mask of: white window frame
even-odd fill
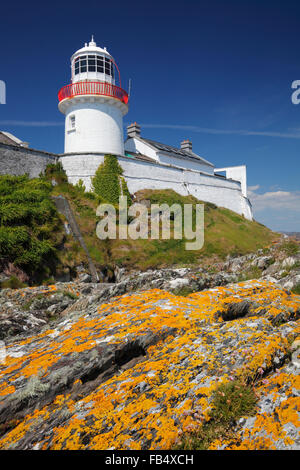
[[[69,116],[69,132],[74,131],[76,131],[76,118],[74,114],[73,114]]]

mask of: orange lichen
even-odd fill
[[[269,283],[253,281],[196,293],[186,297],[181,297],[156,289],[132,295],[125,295],[99,306],[97,316],[84,316],[57,331],[53,329],[18,343],[18,347],[25,346],[30,348],[25,356],[13,358],[9,356],[11,348],[8,348],[8,361],[1,373],[3,380],[0,391],[7,390],[7,381],[13,384],[18,377],[42,376],[45,381],[52,368],[61,358],[73,353],[80,354],[95,348],[103,343],[119,347],[131,338],[142,337],[150,332],[159,336],[164,331],[169,331],[168,335],[148,348],[146,360],[118,373],[98,386],[94,391],[75,403],[69,396],[58,395],[53,403],[27,416],[14,430],[7,433],[0,441],[0,448],[16,447],[28,429],[34,429],[42,419],[45,427],[53,409],[67,408],[71,416],[53,429],[37,443],[43,449],[135,449],[141,448],[158,449],[169,449],[175,441],[179,427],[184,431],[194,425],[200,425],[189,411],[195,407],[199,408],[204,419],[208,418],[211,395],[218,385],[229,380],[230,374],[256,379],[258,372],[264,362],[265,369],[271,366],[276,355],[286,356],[289,346],[289,338],[282,336],[280,329],[272,327],[270,320],[286,307],[293,314],[299,307],[299,297],[291,295]],[[257,415],[256,430],[266,429],[267,435],[255,441],[251,435],[238,436],[235,448],[273,448],[276,439],[289,439],[282,430],[283,423],[290,422],[296,425],[298,401],[292,397],[281,403],[277,412],[280,421],[278,425],[267,416]],[[241,318],[231,322],[217,322],[216,312],[221,311],[230,303],[241,301],[249,297],[260,306],[268,305],[267,315],[260,315],[261,307],[249,318]],[[290,334],[293,339],[299,333],[299,327],[295,321]],[[275,377],[274,387],[286,378]],[[211,448],[217,448],[225,443],[214,442]],[[264,393],[264,386],[260,386],[259,393]],[[259,319],[260,329],[254,322]]]

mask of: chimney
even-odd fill
[[[187,151],[192,152],[192,142],[187,139],[183,141],[182,141],[180,146],[181,150],[183,150]]]
[[[140,136],[141,131],[140,130],[140,124],[139,126],[136,122],[134,123],[133,123],[128,126],[127,127],[127,134],[129,138],[136,137],[136,136]]]

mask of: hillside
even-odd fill
[[[224,259],[229,255],[242,255],[270,245],[279,236],[257,222],[250,222],[243,217],[227,209],[217,207],[209,203],[205,203],[205,236],[204,247],[198,251],[187,251],[185,247],[186,239],[178,240],[171,239],[167,240],[110,240],[102,241],[97,238],[95,231],[96,224],[95,213],[97,206],[97,200],[90,194],[85,193],[77,187],[64,183],[54,187],[53,194],[65,196],[70,202],[80,229],[94,262],[99,266],[105,266],[112,270],[116,266],[131,269],[144,269],[172,266],[184,266],[209,260]],[[191,196],[181,196],[171,190],[157,191],[146,190],[137,192],[134,196],[133,202],[141,202],[147,205],[154,203],[171,205],[175,203],[180,204],[198,204],[198,200]]]
[[[2,267],[6,279],[12,276],[14,281],[3,285],[22,286],[16,280],[27,283],[53,282],[55,280],[69,280],[75,277],[78,273],[88,269],[88,259],[77,239],[65,231],[65,218],[57,212],[52,197],[63,195],[69,202],[90,256],[102,278],[114,281],[116,267],[145,270],[171,266],[185,266],[225,259],[229,255],[242,255],[270,245],[278,236],[257,222],[251,222],[227,209],[217,207],[209,203],[205,203],[205,240],[203,248],[198,251],[187,251],[185,247],[186,239],[178,240],[110,240],[100,241],[96,235],[97,220],[95,214],[98,203],[96,197],[91,193],[85,193],[81,186],[73,186],[67,183],[64,173],[54,165],[50,165],[45,177],[30,180],[26,177],[0,176],[0,251]],[[198,200],[191,196],[183,197],[171,190],[159,191],[141,191],[134,195],[134,202],[140,202],[148,206],[153,203],[162,204],[198,204]]]

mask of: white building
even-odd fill
[[[191,194],[200,200],[210,202],[234,211],[252,220],[253,216],[250,202],[247,197],[246,169],[244,165],[217,169],[210,162],[193,152],[190,140],[182,141],[180,149],[141,137],[140,127],[136,122],[127,127],[128,135],[124,146],[123,133],[123,117],[128,111],[128,94],[121,87],[121,77],[115,61],[105,48],[98,47],[92,38],[91,42],[74,53],[71,58],[71,84],[64,87],[59,91],[59,109],[65,116],[65,152],[60,158],[70,182],[76,184],[81,178],[87,190],[91,189],[91,179],[104,159],[105,154],[116,154],[123,169],[129,191],[133,193],[141,189],[172,189],[182,195]],[[115,77],[118,76],[120,87],[116,85]]]

